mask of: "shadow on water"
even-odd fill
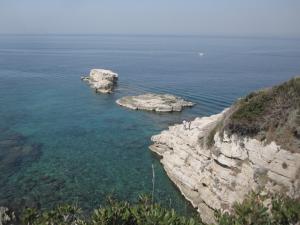
[[[21,134],[17,132],[11,132],[7,130],[1,130],[0,139],[0,160],[1,180],[4,176],[8,177],[27,164],[28,164],[39,159],[42,153],[41,149],[43,145],[36,143],[32,143],[28,142],[27,138]]]

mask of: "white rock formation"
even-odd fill
[[[90,86],[96,90],[96,92],[107,93],[111,93],[116,83],[118,78],[118,74],[115,73],[110,70],[98,69],[92,69],[89,76],[83,77],[81,79],[88,82],[90,85]]]
[[[194,105],[194,103],[186,101],[183,99],[173,95],[167,94],[158,94],[149,93],[145,94],[136,96],[127,96],[117,100],[116,103],[120,105],[131,109],[138,110],[146,110],[150,111],[163,112],[182,111],[184,107],[190,107]]]
[[[0,225],[5,225],[5,224],[9,225],[12,224],[10,225],[16,224],[16,218],[14,212],[5,207],[0,206]]]
[[[241,201],[251,191],[265,190],[269,192],[283,192],[292,197],[296,198],[300,196],[300,154],[291,152],[283,149],[274,143],[266,144],[255,139],[247,138],[242,139],[234,135],[230,137],[224,133],[222,139],[218,132],[214,136],[214,145],[209,148],[204,144],[208,133],[224,116],[226,109],[222,113],[208,117],[196,118],[191,124],[190,129],[185,129],[182,124],[170,126],[168,130],[162,132],[158,135],[151,137],[154,144],[150,146],[151,150],[157,153],[162,157],[161,162],[171,180],[176,184],[183,194],[198,210],[204,222],[209,223],[214,223],[214,210],[229,210],[234,202]]]

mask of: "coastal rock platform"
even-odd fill
[[[146,93],[148,94],[144,94],[136,96],[127,96],[117,100],[116,103],[120,105],[121,106],[136,110],[143,110],[159,112],[169,112],[178,111],[176,112],[182,111],[184,107],[191,107],[195,104],[193,103],[185,100],[179,97],[173,95],[167,94],[160,94]]]

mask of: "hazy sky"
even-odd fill
[[[300,37],[300,0],[146,0],[27,0],[0,0],[0,33],[73,33],[88,34],[95,33],[144,34],[176,34],[217,35],[266,36]]]

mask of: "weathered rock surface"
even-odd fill
[[[127,96],[117,100],[116,103],[120,105],[131,109],[138,110],[146,110],[150,111],[163,112],[182,111],[184,107],[190,107],[194,105],[194,103],[186,101],[183,99],[179,97],[173,95],[167,94],[158,94],[149,93],[145,94],[136,96]]]
[[[162,132],[158,135],[151,137],[154,144],[150,146],[150,149],[158,154],[162,157],[161,162],[171,180],[176,184],[183,194],[198,210],[204,222],[210,223],[214,223],[214,210],[230,210],[233,203],[237,201],[242,201],[246,194],[252,191],[265,190],[269,192],[277,192],[284,193],[294,198],[300,197],[300,154],[291,152],[284,149],[272,142],[268,144],[252,138],[242,138],[236,135],[227,136],[226,131],[221,135],[217,132],[214,136],[214,141],[213,146],[209,147],[205,144],[209,133],[224,117],[228,110],[224,110],[222,113],[208,117],[197,118],[191,122],[190,129],[186,129],[183,124],[170,126],[168,130]]]
[[[115,73],[110,70],[98,69],[92,69],[89,76],[82,77],[81,79],[87,82],[88,82],[89,85],[97,91],[95,92],[106,93],[110,93],[114,90],[113,89],[117,82],[118,78],[118,74]]]
[[[14,212],[5,207],[0,206],[0,225],[11,225],[15,224],[16,220],[16,218]]]

